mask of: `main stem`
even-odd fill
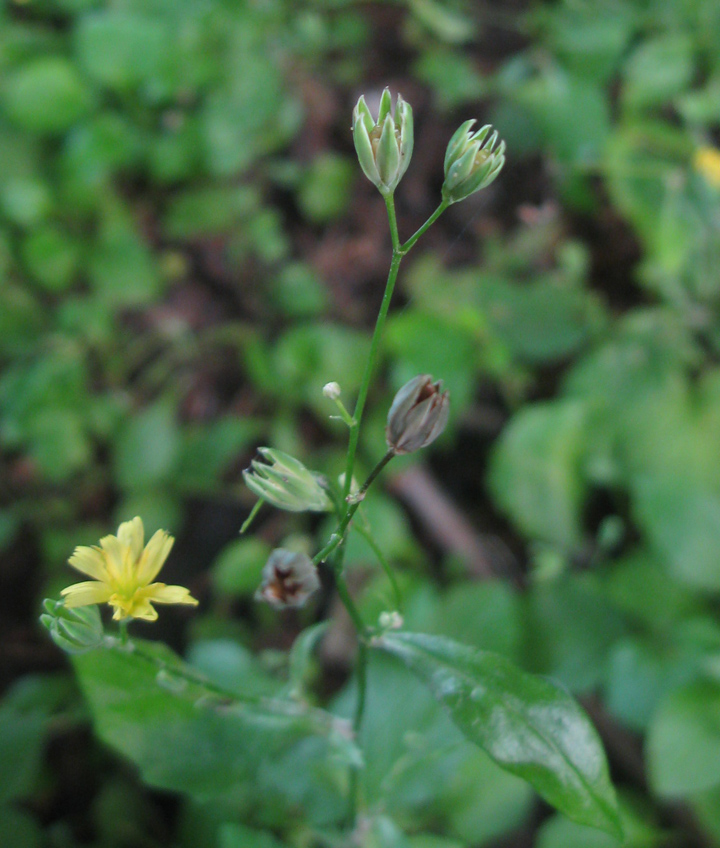
[[[350,432],[345,474],[344,495],[345,499],[350,494],[361,424],[363,414],[384,327],[403,255],[400,244],[393,195],[387,195],[385,199],[390,225],[393,247],[393,252],[383,297],[372,337],[371,344],[353,415],[355,423]]]
[[[449,204],[443,200],[433,214],[405,244],[400,243],[393,195],[385,195],[393,252],[382,301],[376,321],[369,352],[353,414],[353,421],[350,431],[343,491],[343,497],[346,507],[339,525],[324,548],[313,559],[316,564],[325,560],[331,555],[339,595],[353,622],[359,638],[357,665],[358,695],[352,727],[357,737],[361,729],[365,706],[365,697],[367,681],[367,649],[368,631],[344,581],[343,570],[344,543],[350,522],[369,486],[395,453],[391,449],[374,468],[355,498],[350,499],[356,457],[363,414],[386,320],[402,258],[445,210]],[[351,825],[356,821],[360,791],[360,777],[357,769],[352,767],[350,777],[350,791],[348,817]],[[397,593],[397,583],[392,582]]]

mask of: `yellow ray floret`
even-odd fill
[[[717,188],[720,188],[720,150],[710,146],[705,146],[698,149],[695,154],[693,163],[696,171],[703,175],[707,182]]]
[[[109,535],[101,539],[99,547],[77,547],[68,562],[72,567],[94,579],[71,585],[62,591],[65,606],[71,608],[94,604],[107,603],[114,608],[113,619],[137,618],[152,621],[158,618],[153,603],[198,605],[197,601],[186,588],[153,581],[161,569],[171,550],[174,540],[166,531],[158,530],[144,547],[144,528],[141,518],[137,517],[121,524],[116,536]]]

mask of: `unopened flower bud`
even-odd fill
[[[364,173],[383,195],[392,194],[408,167],[413,149],[413,119],[411,106],[398,94],[393,114],[391,92],[386,88],[382,94],[377,121],[372,116],[363,96],[361,96],[353,112],[353,135],[359,162]]]
[[[505,162],[505,142],[501,141],[495,148],[499,137],[497,131],[493,131],[491,125],[486,125],[476,132],[470,131],[476,120],[468,120],[462,124],[452,137],[448,145],[444,163],[445,179],[442,189],[442,195],[445,202],[454,203],[487,186],[497,177]]]
[[[320,583],[316,566],[306,554],[279,548],[272,551],[262,571],[262,582],[255,595],[256,600],[263,600],[276,608],[300,607],[320,587]]]
[[[291,511],[327,511],[333,507],[322,483],[321,476],[309,470],[298,460],[282,451],[262,447],[257,449],[265,461],[253,460],[251,467],[243,472],[245,483],[254,493],[280,509]]]
[[[336,400],[340,397],[341,393],[341,389],[340,385],[336,382],[328,382],[323,388],[323,395],[327,398],[332,400]]]
[[[43,603],[45,611],[40,617],[41,623],[45,626],[56,645],[66,652],[72,654],[77,654],[85,652],[99,646],[103,642],[104,631],[97,605],[92,605],[75,608],[67,608],[63,602],[50,599],[46,599]]]
[[[431,375],[419,375],[408,382],[398,391],[389,410],[386,431],[387,444],[395,454],[408,454],[425,447],[435,440],[443,431],[447,423],[449,415],[449,391],[442,391],[442,382],[433,383]]]
[[[400,629],[403,625],[404,621],[402,615],[397,611],[384,611],[380,613],[378,621],[379,626],[383,631]]]

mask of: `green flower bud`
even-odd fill
[[[261,584],[255,595],[256,600],[263,600],[276,608],[300,607],[321,586],[316,566],[306,554],[279,548],[272,551],[263,569]]]
[[[431,375],[421,375],[409,381],[397,392],[388,414],[386,433],[387,445],[396,454],[408,454],[425,447],[435,440],[443,431],[447,423],[449,415],[449,391],[442,391],[442,382],[433,383]]]
[[[40,621],[48,630],[51,637],[57,646],[68,653],[73,654],[83,653],[97,647],[102,643],[104,636],[104,630],[97,605],[92,605],[67,609],[63,602],[47,599],[42,603],[45,611],[40,617]]]
[[[444,163],[445,179],[442,189],[443,200],[449,203],[454,203],[487,186],[497,177],[505,162],[505,142],[501,141],[495,149],[499,137],[497,131],[492,131],[492,126],[488,124],[476,132],[470,132],[475,120],[468,120],[459,127],[452,137],[448,145]]]
[[[361,96],[353,112],[353,135],[359,162],[366,176],[385,195],[392,194],[408,167],[413,149],[413,119],[411,106],[398,94],[393,114],[391,110],[392,100],[390,92],[387,87],[382,94],[377,122],[372,116],[363,96]]]
[[[323,477],[307,469],[301,462],[282,451],[262,447],[257,449],[265,461],[253,460],[251,468],[244,471],[243,475],[246,485],[259,497],[279,508],[290,511],[327,511],[332,509],[332,504],[323,486]]]

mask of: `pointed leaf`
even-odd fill
[[[453,721],[468,738],[482,748],[502,767],[528,781],[546,800],[576,822],[604,830],[616,836],[621,835],[615,798],[602,745],[590,721],[569,693],[551,681],[526,673],[502,656],[470,648],[442,637],[408,633],[387,633],[377,642],[378,646],[403,660],[409,668],[428,684],[434,695],[448,710]]]

